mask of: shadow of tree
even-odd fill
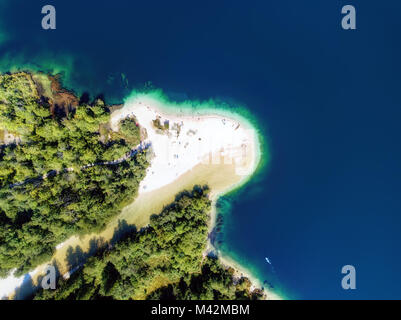
[[[114,246],[117,242],[122,240],[133,234],[137,234],[137,229],[135,225],[132,225],[128,224],[126,220],[118,220],[118,225],[114,230],[113,236],[110,240],[110,246]]]
[[[36,286],[33,282],[33,280],[29,273],[24,276],[24,278],[22,283],[15,291],[15,293],[13,299],[16,300],[23,300],[32,299],[34,295],[38,290],[42,288],[42,281],[46,274],[44,275],[39,276],[36,280]],[[60,274],[58,264],[56,260],[54,260],[48,265],[55,267],[55,271],[56,281]]]
[[[208,236],[210,243],[214,246],[219,243],[220,245],[222,242],[222,237],[221,232],[223,224],[223,217],[222,215],[218,215],[216,219],[216,221],[213,227]]]
[[[67,249],[66,258],[65,258],[69,271],[74,270],[81,266],[89,257],[94,255],[106,247],[106,243],[103,238],[92,238],[89,243],[89,248],[87,252],[84,252],[80,246],[76,246],[75,249],[71,246]]]
[[[94,100],[95,101],[99,99],[103,101],[105,101],[105,97],[104,93],[101,93],[97,95]]]
[[[100,238],[94,238],[90,240],[89,245],[89,249],[87,253],[85,253],[86,257],[94,255],[105,248],[107,244],[104,239],[105,238],[98,237]]]
[[[79,105],[88,104],[89,104],[90,98],[89,93],[87,92],[83,92],[83,93],[80,98],[79,103]]]
[[[15,292],[14,299],[15,300],[21,300],[25,299],[29,296],[32,295],[35,290],[36,286],[33,283],[31,276],[28,274],[26,274],[20,287],[17,288]]]
[[[66,260],[68,267],[70,270],[78,266],[82,263],[84,262],[85,256],[85,255],[81,247],[76,245],[75,250],[71,245],[67,250],[66,256]]]

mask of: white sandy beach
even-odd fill
[[[111,118],[111,128],[117,132],[119,121],[134,114],[139,123],[147,131],[147,141],[151,143],[154,156],[145,178],[141,183],[139,193],[153,191],[173,182],[184,173],[190,170],[200,163],[214,165],[223,163],[229,165],[234,163],[237,176],[248,176],[255,170],[257,154],[257,138],[255,130],[245,127],[243,123],[220,115],[180,115],[178,109],[174,110],[175,114],[165,110],[157,99],[144,95],[139,95],[128,100],[122,109],[115,111]],[[162,125],[168,124],[169,130],[158,130],[152,123],[157,118]]]
[[[8,298],[12,295],[13,295],[16,289],[19,288],[24,285],[24,281],[29,280],[36,276],[38,274],[42,267],[41,266],[26,274],[18,277],[14,276],[14,274],[15,270],[12,271],[10,275],[6,278],[4,279],[0,279],[0,301],[4,298]]]

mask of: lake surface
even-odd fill
[[[372,1],[348,1],[294,0],[244,2],[240,1],[140,1],[16,0],[0,2],[0,39],[5,39],[0,46],[0,67],[3,72],[17,66],[43,70],[64,71],[64,84],[79,93],[90,92],[92,98],[102,93],[108,102],[120,102],[133,90],[152,86],[163,89],[172,99],[219,99],[233,104],[245,105],[255,117],[266,139],[271,157],[269,164],[245,188],[220,200],[219,207],[224,223],[220,236],[219,248],[242,263],[288,298],[329,299],[401,298],[401,254],[401,90],[401,2],[394,0]],[[344,31],[341,27],[341,7],[354,2],[357,10],[357,31]],[[47,4],[55,5],[57,12],[57,29],[52,31],[41,30],[41,7]],[[343,290],[341,286],[341,267],[348,264],[356,267],[356,290]]]

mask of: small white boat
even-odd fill
[[[270,264],[271,264],[271,263],[268,257],[265,257],[266,262]]]

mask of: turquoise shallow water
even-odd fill
[[[172,100],[220,100],[232,105],[245,106],[261,129],[269,150],[267,165],[244,187],[219,201],[219,210],[223,217],[223,225],[219,237],[219,248],[239,261],[287,297],[312,299],[399,298],[401,259],[399,252],[401,245],[401,199],[401,131],[401,98],[399,90],[401,84],[400,3],[395,0],[381,0],[379,11],[375,1],[357,2],[358,31],[347,32],[340,29],[341,7],[351,1],[294,0],[242,2],[238,1],[204,1],[195,4],[185,1],[105,1],[42,1],[2,0],[0,4],[1,23],[0,69],[25,68],[64,72],[64,84],[80,94],[87,90],[93,97],[103,93],[108,102],[120,102],[134,89],[161,88]],[[57,31],[43,31],[40,27],[41,7],[50,2],[57,8]],[[353,264],[357,271],[357,290],[347,292],[341,288],[341,266]],[[265,261],[268,256],[272,265]]]

